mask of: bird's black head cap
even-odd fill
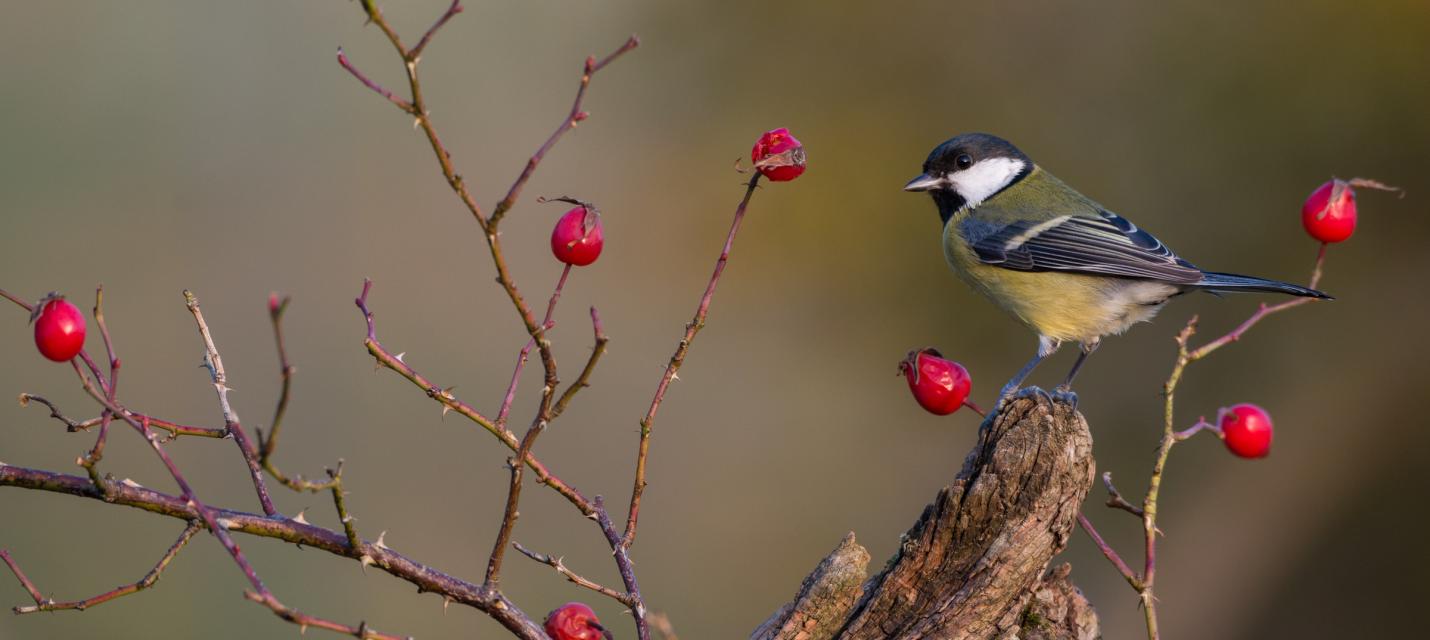
[[[1006,158],[1020,160],[1030,167],[1032,163],[1031,159],[1011,143],[999,137],[985,133],[965,133],[954,137],[941,144],[932,151],[923,165],[924,174],[935,175],[946,175],[958,170],[967,169],[967,165],[961,166],[960,160],[963,155],[968,157],[962,162],[975,163],[992,158]]]
[[[961,185],[964,189],[979,187],[976,199],[980,202],[1015,184],[1031,172],[1034,165],[1030,158],[1007,140],[987,133],[966,133],[954,137],[937,146],[929,155],[923,166],[924,174],[906,184],[905,191],[927,191],[932,195],[939,208],[941,218],[946,222],[958,210],[968,203],[968,193],[959,192]],[[965,172],[988,161],[993,161],[981,167],[996,165],[1018,167],[1016,172],[999,181],[996,190],[986,194],[983,184],[959,184],[960,172]]]

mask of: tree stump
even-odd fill
[[[805,581],[795,599],[782,607],[755,631],[751,640],[1013,639],[1090,640],[1101,637],[1096,613],[1068,577],[1070,566],[1047,572],[1049,561],[1065,548],[1095,474],[1091,437],[1085,418],[1070,405],[1041,398],[1019,398],[983,422],[977,442],[952,484],[942,489],[913,526],[901,538],[900,548],[880,573],[864,582],[869,556],[850,533]]]

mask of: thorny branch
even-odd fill
[[[569,385],[553,407],[550,415],[553,420],[562,414],[579,391],[589,386],[591,377],[599,360],[606,351],[609,339],[605,334],[597,309],[592,305],[590,312],[594,335],[594,348],[586,364],[581,373],[575,381]]]
[[[270,516],[276,515],[277,511],[272,502],[263,478],[263,472],[256,458],[258,454],[248,439],[236,413],[229,402],[227,379],[221,356],[217,350],[197,299],[190,291],[184,290],[184,295],[187,307],[194,318],[205,347],[205,354],[203,365],[209,372],[217,394],[224,422],[224,429],[233,439],[239,448],[247,466],[263,511]]]
[[[695,337],[704,325],[712,299],[724,269],[748,205],[762,174],[755,171],[748,182],[745,194],[735,211],[734,218],[721,253],[718,258],[712,275],[691,321],[686,326],[686,330],[668,364],[658,386],[646,415],[640,420],[640,436],[637,455],[635,477],[624,534],[620,543],[621,548],[628,548],[634,543],[641,500],[646,486],[646,466],[650,437],[656,416],[670,384],[675,380]]]
[[[371,283],[367,281],[357,303],[368,324],[367,348],[380,364],[401,374],[443,405],[443,414],[454,410],[484,427],[517,454],[510,461],[512,475],[503,520],[488,566],[482,590],[490,594],[496,593],[501,564],[516,518],[524,469],[531,467],[539,483],[548,485],[568,499],[584,516],[603,515],[599,498],[593,502],[551,474],[531,453],[532,446],[551,420],[564,409],[581,387],[589,383],[590,374],[605,346],[597,315],[592,311],[597,338],[596,348],[576,384],[556,399],[557,369],[550,342],[545,335],[551,324],[553,310],[569,271],[563,274],[549,304],[546,318],[538,325],[529,305],[519,292],[504,257],[498,227],[541,161],[559,139],[590,115],[581,106],[593,75],[640,43],[634,36],[604,59],[587,58],[570,113],[530,158],[504,198],[495,205],[490,217],[485,216],[452,161],[431,120],[418,75],[418,60],[435,33],[462,9],[456,0],[414,47],[407,47],[372,0],[361,3],[369,21],[380,29],[403,60],[411,97],[402,99],[366,77],[339,50],[339,63],[363,84],[415,118],[414,125],[422,130],[434,152],[444,178],[481,228],[485,236],[499,283],[510,299],[531,340],[520,353],[505,400],[494,421],[454,397],[450,389],[435,386],[402,361],[402,354],[392,356],[376,340],[371,313],[365,302]],[[537,349],[545,373],[540,405],[525,435],[518,441],[506,424],[521,372],[533,344]],[[619,567],[638,606],[632,607],[639,636],[644,640],[649,634],[630,562],[617,540],[611,540]]]
[[[368,279],[355,303],[363,314],[367,324],[367,335],[364,344],[379,366],[394,371],[420,388],[443,407],[443,414],[453,412],[467,418],[489,432],[514,453],[519,447],[521,442],[509,431],[497,427],[496,423],[454,395],[451,387],[443,388],[419,373],[404,361],[405,353],[393,354],[376,339],[375,322],[367,303],[372,284]],[[536,476],[538,483],[551,487],[579,509],[584,516],[594,514],[594,507],[590,500],[550,472],[546,466],[534,455],[527,455],[526,462]]]
[[[364,624],[352,627],[302,613],[283,604],[266,587],[224,526],[220,524],[214,510],[204,504],[194,492],[182,473],[163,447],[163,440],[153,431],[147,418],[138,419],[118,405],[115,399],[114,375],[118,370],[112,344],[108,348],[114,367],[109,378],[103,376],[85,351],[81,351],[79,357],[70,362],[83,388],[104,410],[103,414],[120,418],[141,436],[160,459],[181,491],[179,498],[191,515],[186,520],[199,519],[230,555],[253,589],[245,596],[268,607],[274,614],[303,628],[314,626],[361,638],[397,638],[373,631]],[[214,375],[216,388],[224,386],[226,379],[222,374],[221,361],[213,347],[193,296],[185,292],[208,349],[206,363]],[[98,498],[118,503],[118,495],[130,487],[123,483],[114,484],[96,480],[92,467],[91,478],[86,481]],[[237,425],[237,419],[227,406],[222,388],[220,394],[226,421]],[[28,309],[33,307],[18,297],[5,293],[5,297]],[[12,467],[0,466],[0,480],[4,480]],[[84,361],[94,380],[80,366],[80,361]],[[23,574],[9,561],[18,578]],[[96,306],[102,306],[102,296]],[[34,593],[32,584],[26,585]]]
[[[363,549],[373,556],[375,566],[393,576],[416,586],[421,591],[441,594],[459,603],[487,612],[522,639],[543,639],[538,625],[530,622],[515,604],[500,594],[495,594],[489,599],[483,597],[479,585],[466,582],[398,553],[380,539],[375,542],[363,542]],[[269,518],[264,515],[225,509],[214,509],[214,518],[230,531],[279,540],[357,560],[344,533],[316,526],[298,519]],[[106,499],[86,478],[36,469],[0,464],[0,485],[47,491],[98,500]],[[116,483],[110,502],[186,521],[199,518],[196,506],[180,496],[167,494],[132,483]]]
[[[38,592],[11,558],[4,550],[0,550],[0,557],[9,565],[11,570],[35,599],[36,604],[32,606],[17,606],[12,609],[17,614],[23,614],[44,611],[73,610],[83,610],[149,588],[157,582],[160,576],[177,554],[202,527],[201,522],[192,520],[167,551],[149,572],[140,580],[82,600],[62,602],[40,597]]]
[[[564,563],[564,558],[551,556],[530,550],[519,543],[513,543],[514,548],[519,552],[537,562],[550,566],[569,581],[573,583],[601,594],[628,606],[635,606],[636,602],[630,595],[605,586],[583,577],[569,569]]]
[[[546,368],[545,383],[537,412],[515,455],[508,463],[511,473],[508,496],[500,526],[489,560],[484,582],[484,589],[496,589],[499,582],[501,566],[517,519],[525,463],[537,439],[549,424],[553,396],[558,381],[554,360]],[[522,350],[498,418],[498,425],[505,429],[505,421],[513,399],[531,342]],[[553,326],[554,313],[573,266],[567,264],[552,292],[542,324],[543,332]]]
[[[282,317],[291,301],[288,297],[279,299],[275,296],[270,299],[269,314],[274,333],[280,368],[281,390],[267,435],[261,428],[256,430],[258,443],[258,464],[272,477],[293,491],[316,493],[329,490],[341,491],[340,481],[341,460],[338,466],[338,473],[331,473],[328,482],[313,482],[307,480],[300,474],[290,478],[277,467],[272,458],[276,450],[277,441],[290,399],[292,379],[297,370],[289,361],[282,325]]]
[[[1192,348],[1189,343],[1196,330],[1197,317],[1193,316],[1175,338],[1178,350],[1172,370],[1163,388],[1165,398],[1163,432],[1157,451],[1148,489],[1139,508],[1125,500],[1112,484],[1110,473],[1104,474],[1104,483],[1109,494],[1107,506],[1128,512],[1141,520],[1144,540],[1144,561],[1141,574],[1134,573],[1127,564],[1104,540],[1087,518],[1080,515],[1079,523],[1096,545],[1136,591],[1143,609],[1149,640],[1159,640],[1159,630],[1154,589],[1156,574],[1156,541],[1160,531],[1157,526],[1158,498],[1167,460],[1173,446],[1201,430],[1213,426],[1202,419],[1188,429],[1179,431],[1175,427],[1174,408],[1175,390],[1187,366],[1240,339],[1250,329],[1270,315],[1313,302],[1315,298],[1299,297],[1272,305],[1262,303],[1254,313],[1231,331],[1198,347]],[[1319,248],[1308,284],[1314,290],[1320,282],[1328,244],[1322,243]],[[1361,186],[1371,186],[1364,181]]]
[[[513,304],[529,338],[518,359],[507,395],[495,421],[455,398],[450,389],[436,386],[403,362],[403,354],[392,355],[376,340],[373,316],[366,303],[372,282],[366,280],[357,304],[368,326],[365,345],[377,362],[413,382],[443,406],[443,414],[454,410],[488,430],[513,452],[509,493],[501,527],[482,586],[462,582],[394,554],[382,540],[369,544],[360,538],[345,504],[341,460],[323,484],[281,474],[272,460],[290,396],[293,367],[289,362],[280,321],[288,300],[270,306],[283,386],[267,437],[260,429],[256,446],[249,441],[229,400],[228,376],[195,296],[183,292],[205,347],[204,366],[209,370],[224,420],[223,428],[189,427],[127,410],[116,396],[120,365],[102,313],[103,288],[96,292],[95,314],[110,364],[107,376],[83,350],[71,364],[85,391],[103,408],[99,417],[79,423],[66,417],[50,401],[26,393],[21,401],[38,400],[72,431],[101,426],[96,444],[79,463],[89,471],[89,479],[0,464],[0,484],[68,493],[136,507],[186,520],[190,525],[149,574],[137,582],[85,600],[61,604],[45,600],[6,552],[0,554],[37,603],[28,610],[83,609],[154,585],[163,570],[201,527],[209,530],[230,555],[252,587],[244,596],[304,630],[312,626],[362,638],[392,638],[361,625],[353,627],[306,615],[281,603],[266,587],[228,533],[231,529],[321,548],[378,567],[417,585],[482,610],[522,638],[544,638],[536,624],[497,589],[503,555],[515,524],[525,469],[570,501],[584,515],[596,521],[611,548],[626,591],[617,591],[591,582],[565,568],[562,561],[515,546],[532,559],[546,563],[572,581],[612,597],[630,607],[640,639],[649,639],[646,610],[628,551],[635,535],[651,429],[663,397],[685,358],[693,338],[704,325],[709,306],[759,175],[751,178],[700,304],[665,372],[641,428],[635,481],[624,533],[614,525],[600,496],[589,499],[551,473],[531,452],[537,438],[589,382],[608,342],[595,307],[590,309],[595,345],[578,379],[559,394],[556,362],[546,335],[553,325],[553,313],[570,270],[564,271],[548,305],[545,317],[539,325],[509,271],[497,229],[546,155],[565,134],[590,116],[582,107],[592,76],[640,44],[634,36],[603,59],[587,58],[569,113],[529,159],[502,199],[485,216],[456,168],[430,117],[418,73],[419,60],[440,29],[463,10],[460,0],[453,0],[413,47],[407,47],[372,0],[359,0],[370,22],[379,28],[403,60],[410,96],[400,97],[364,75],[339,48],[337,62],[360,82],[411,116],[430,144],[444,178],[484,232],[499,284]],[[209,507],[200,500],[162,445],[181,435],[234,439],[248,467],[264,516]],[[133,428],[161,460],[180,490],[177,497],[158,493],[129,481],[110,483],[96,472],[110,422],[116,418]],[[341,533],[311,526],[301,516],[286,518],[274,508],[262,476],[265,471],[284,485],[300,491],[330,490],[343,528]],[[522,370],[533,345],[543,365],[544,381],[540,403],[525,436],[520,439],[505,426]],[[32,305],[2,290],[0,295],[29,310]]]

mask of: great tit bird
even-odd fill
[[[1061,182],[1004,139],[981,132],[958,135],[935,148],[923,164],[923,173],[906,184],[904,191],[930,193],[943,223],[943,247],[947,262],[962,279],[1038,334],[1038,353],[1001,389],[1000,403],[1007,401],[1038,364],[1066,341],[1078,341],[1082,350],[1067,377],[1053,395],[1076,404],[1076,396],[1070,391],[1073,378],[1104,336],[1122,333],[1135,323],[1150,320],[1171,297],[1193,290],[1216,292],[1260,291],[1329,299],[1326,293],[1289,283],[1248,276],[1206,271],[1175,255],[1155,237]]]

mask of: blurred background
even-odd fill
[[[1406,608],[1427,599],[1422,509],[1430,436],[1415,400],[1425,389],[1430,167],[1430,8],[1423,2],[1098,3],[551,2],[472,1],[425,53],[422,68],[433,117],[478,199],[489,209],[569,107],[583,61],[639,33],[642,47],[596,77],[585,106],[593,115],[551,153],[502,228],[517,281],[538,305],[560,273],[547,248],[550,226],[565,206],[536,204],[537,195],[576,195],[602,206],[608,246],[600,262],[572,274],[552,336],[567,380],[591,349],[586,306],[599,305],[612,343],[591,387],[539,442],[538,455],[588,495],[603,494],[624,512],[640,417],[707,279],[745,179],[731,169],[763,130],[787,125],[808,147],[809,173],[757,193],[710,317],[657,421],[636,559],[647,600],[687,638],[741,638],[795,592],[803,575],[851,529],[881,565],[928,500],[954,476],[974,439],[976,415],[935,418],[916,407],[894,365],[910,348],[933,345],[970,367],[981,404],[1031,354],[1035,338],[949,275],[931,202],[899,191],[934,145],[960,131],[1001,133],[1070,184],[1161,236],[1182,255],[1205,267],[1304,282],[1317,249],[1298,223],[1301,200],[1330,176],[1367,176],[1407,188],[1408,197],[1362,192],[1359,234],[1331,250],[1323,287],[1339,298],[1269,319],[1240,342],[1191,367],[1178,395],[1181,426],[1235,402],[1259,402],[1276,418],[1277,442],[1269,459],[1242,462],[1206,435],[1175,449],[1164,484],[1158,591],[1167,638],[1407,636],[1423,627]],[[506,493],[505,449],[389,371],[374,373],[353,299],[368,276],[381,339],[417,369],[494,414],[525,334],[498,286],[477,227],[440,178],[428,145],[403,114],[344,74],[333,58],[339,44],[367,74],[397,91],[402,66],[354,2],[321,2],[10,3],[0,40],[0,287],[31,299],[57,289],[88,310],[96,283],[106,285],[106,314],[124,364],[120,399],[132,408],[189,424],[221,422],[182,289],[198,293],[228,368],[238,413],[249,428],[268,425],[280,380],[264,303],[271,290],[293,296],[286,327],[298,375],[277,463],[311,477],[343,457],[359,531],[456,575],[479,581]],[[58,494],[0,490],[0,539],[45,592],[63,600],[88,596],[143,576],[183,523]],[[1172,336],[1195,313],[1207,339],[1239,323],[1262,297],[1178,298],[1156,322],[1106,342],[1078,380],[1101,471],[1112,471],[1125,494],[1142,494],[1160,431],[1160,387],[1174,359]],[[241,598],[243,577],[210,537],[196,538],[153,590],[79,614],[0,616],[0,638],[246,638],[296,635],[291,626]],[[425,638],[502,636],[485,617],[329,554],[243,536],[240,541],[279,598],[312,614]],[[619,584],[600,535],[552,491],[528,489],[514,538],[603,583]],[[69,370],[36,354],[23,311],[0,304],[0,395],[45,394],[76,418],[95,415]],[[72,473],[92,437],[67,433],[41,409],[0,402],[0,461]],[[1098,609],[1108,638],[1138,638],[1143,624],[1132,593],[1080,532],[1061,558]],[[186,438],[169,447],[208,503],[258,510],[233,444]],[[520,557],[511,557],[502,587],[534,617],[570,599],[589,601],[623,638],[633,634],[620,609]],[[102,469],[168,492],[174,484],[132,432],[116,431]],[[1139,525],[1092,494],[1089,515],[1129,559],[1138,558]],[[387,2],[389,19],[413,43],[446,2]],[[274,488],[281,510],[336,527],[329,499]],[[523,424],[534,405],[540,367],[529,367],[512,423]],[[1075,355],[1068,349],[1033,379],[1054,385]],[[27,603],[20,585],[0,574],[0,604]]]

